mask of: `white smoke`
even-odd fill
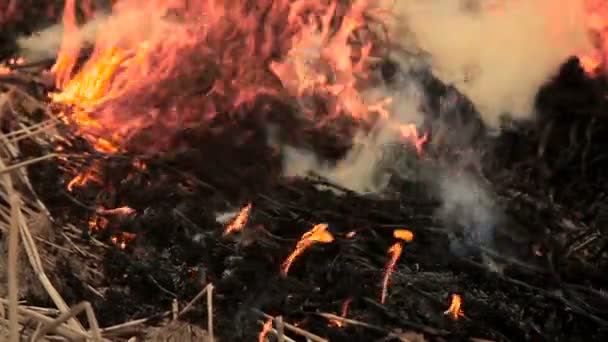
[[[389,10],[393,17],[389,25],[392,40],[404,49],[420,48],[429,54],[433,72],[445,83],[454,85],[473,102],[487,126],[497,127],[501,115],[509,113],[514,119],[528,119],[534,116],[533,101],[539,87],[557,72],[558,68],[568,57],[582,52],[591,47],[586,25],[585,2],[581,0],[415,0],[406,1],[378,0],[382,7]],[[412,59],[400,58],[402,64],[412,63]]]

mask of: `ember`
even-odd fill
[[[63,1],[63,14],[54,2],[26,0],[0,4],[0,237],[6,240],[0,303],[8,309],[0,335],[10,342],[39,339],[109,341],[145,340],[308,341],[380,340],[599,341],[608,339],[607,282],[602,275],[608,271],[608,181],[606,177],[608,138],[608,7],[600,0],[529,1],[399,2],[380,0],[283,0],[245,1],[179,0]]]

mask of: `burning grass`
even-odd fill
[[[480,338],[498,341],[523,340],[602,340],[608,320],[602,309],[608,284],[601,276],[608,266],[602,216],[604,176],[605,158],[605,81],[573,60],[538,94],[539,123],[515,123],[498,136],[487,135],[472,104],[452,87],[448,87],[424,70],[392,70],[387,57],[389,42],[378,34],[379,12],[366,1],[266,1],[254,6],[244,1],[147,2],[120,0],[87,51],[84,31],[76,25],[76,2],[66,1],[64,42],[54,65],[54,85],[37,76],[45,66],[7,64],[5,72],[13,78],[0,78],[2,125],[2,236],[8,236],[9,326],[14,336],[20,322],[25,335],[54,333],[64,337],[119,340],[133,338],[191,338],[233,340],[313,340],[451,340]],[[285,155],[304,147],[328,163],[292,175],[286,176]],[[365,177],[381,179],[375,192],[353,191],[340,185],[354,174],[324,171],[339,169],[345,159],[353,171],[366,170]],[[399,78],[414,79],[428,99],[406,107],[385,84],[406,88]],[[31,268],[17,273],[19,235]],[[558,186],[585,190],[574,200]],[[46,217],[45,230],[34,230],[33,217]],[[29,276],[39,280],[43,289],[22,285]],[[573,118],[582,98],[590,110]],[[398,110],[420,112],[422,125],[407,115]],[[58,311],[44,311],[38,306],[56,306]],[[163,329],[141,328],[162,323]],[[31,306],[17,305],[18,296]],[[76,312],[86,312],[86,324]],[[26,318],[41,323],[37,329]]]

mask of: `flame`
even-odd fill
[[[260,333],[258,339],[259,342],[264,342],[268,341],[266,339],[267,334],[269,333],[272,326],[272,319],[269,318],[264,324]]]
[[[68,191],[72,192],[75,187],[82,187],[86,185],[91,182],[101,184],[102,182],[100,177],[99,170],[100,165],[99,162],[95,162],[84,171],[78,174],[71,179],[66,186]]]
[[[89,219],[88,223],[89,231],[94,233],[95,232],[105,229],[109,223],[108,219],[104,217],[98,215],[94,215]]]
[[[398,229],[393,231],[393,234],[395,238],[400,239],[406,241],[411,241],[414,239],[414,235],[411,231],[404,229]]]
[[[12,73],[13,71],[11,67],[15,65],[20,65],[24,63],[25,61],[22,57],[18,57],[16,58],[11,58],[6,61],[6,63],[0,63],[0,75],[4,75]]]
[[[240,231],[244,228],[248,220],[250,211],[253,204],[249,203],[246,206],[242,208],[240,212],[235,218],[225,229],[223,236],[227,236],[235,232]]]
[[[371,120],[371,113],[389,114],[384,107],[390,99],[380,99],[375,104],[365,99],[360,89],[367,80],[376,58],[371,54],[376,47],[367,34],[358,34],[367,29],[368,11],[372,10],[368,0],[356,0],[346,4],[337,0],[284,0],[266,1],[254,7],[246,0],[222,1],[202,0],[188,1],[184,0],[166,1],[122,0],[113,6],[113,14],[99,31],[93,53],[82,68],[73,75],[81,44],[75,16],[75,0],[65,2],[64,18],[65,33],[61,50],[53,69],[59,92],[50,94],[50,98],[63,109],[62,117],[76,127],[77,133],[89,141],[100,152],[115,153],[124,149],[141,132],[151,133],[155,138],[152,143],[139,146],[149,151],[156,151],[169,143],[172,131],[197,126],[220,115],[235,116],[243,106],[251,104],[262,94],[282,98],[297,98],[302,113],[323,126],[344,114],[359,120]],[[305,98],[321,97],[328,106],[321,110]],[[166,13],[172,9],[179,17],[180,21],[168,21]]]
[[[597,75],[599,71],[607,72],[606,63],[608,60],[608,3],[602,0],[585,0],[587,12],[587,27],[592,37],[594,48],[592,51],[587,51],[578,55],[581,66],[589,75]]]
[[[401,125],[400,127],[401,135],[411,143],[416,149],[419,156],[422,156],[423,152],[423,145],[427,142],[428,138],[428,133],[424,133],[421,137],[415,124],[408,124],[406,125]]]
[[[449,315],[452,319],[456,320],[460,317],[464,317],[464,312],[461,310],[462,300],[461,296],[457,294],[452,294],[451,299],[451,303],[448,309],[444,313],[444,314]]]
[[[294,250],[281,265],[281,274],[286,277],[292,264],[298,256],[302,254],[305,250],[317,242],[322,243],[331,243],[334,239],[333,235],[328,231],[328,225],[324,223],[315,225],[310,231],[303,234],[301,238],[298,242]]]
[[[357,232],[355,231],[351,231],[349,232],[344,236],[348,239],[354,238],[356,236]]]
[[[116,245],[121,249],[125,249],[128,245],[130,243],[135,240],[136,236],[136,234],[127,232],[121,232],[111,237],[111,242],[115,245]]]
[[[341,310],[341,317],[345,318],[347,316],[350,303],[352,300],[352,298],[348,298],[342,303]],[[331,318],[330,323],[339,328],[341,328],[345,326],[345,322],[336,319],[332,319]]]
[[[401,255],[403,247],[400,242],[397,242],[389,248],[388,252],[391,256],[385,267],[384,278],[383,276],[382,287],[380,301],[383,305],[384,304],[387,296],[388,288],[395,266]]]

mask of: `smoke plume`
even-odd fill
[[[569,57],[590,48],[590,43],[586,28],[584,1],[580,0],[498,0],[417,0],[409,1],[379,0],[383,7],[389,10],[393,18],[390,27],[393,41],[401,48],[421,49],[429,54],[433,72],[446,83],[454,85],[473,102],[487,126],[498,127],[501,114],[508,114],[515,119],[528,119],[533,117],[533,101],[539,87],[557,72],[560,65]],[[411,63],[411,59],[400,58],[403,64]]]

